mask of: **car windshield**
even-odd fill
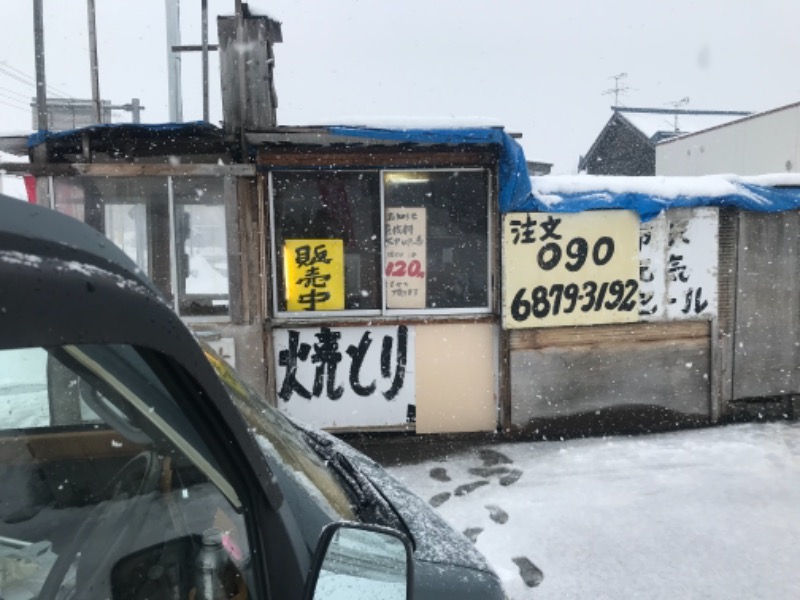
[[[260,446],[272,463],[274,469],[288,468],[295,479],[312,492],[312,497],[321,498],[342,519],[355,520],[356,515],[348,494],[322,458],[307,442],[302,431],[287,418],[266,403],[238,373],[206,346],[205,351],[207,357]]]

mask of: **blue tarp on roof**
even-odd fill
[[[108,132],[126,132],[136,135],[151,133],[161,134],[168,133],[185,136],[191,136],[217,134],[221,132],[220,128],[203,121],[194,121],[196,122],[178,123],[146,124],[118,123],[114,124],[100,124],[77,129],[53,132],[42,131],[32,134],[28,137],[28,147],[32,148],[49,140],[67,139],[71,137],[85,133]]]
[[[649,177],[545,176],[534,178],[535,185],[531,186],[524,153],[520,145],[500,128],[416,129],[384,129],[360,127],[330,127],[330,134],[421,144],[488,144],[500,147],[499,172],[499,208],[501,213],[534,211],[549,212],[578,212],[603,209],[626,209],[638,212],[644,222],[651,219],[670,207],[729,206],[751,211],[774,212],[800,209],[800,176],[792,174],[779,176],[744,178],[732,176],[684,177]]]
[[[499,149],[499,209],[501,213],[534,211],[553,212],[577,212],[602,209],[626,209],[638,212],[645,222],[667,208],[709,206],[730,206],[752,211],[775,212],[800,209],[800,175],[793,174],[759,177],[712,176],[700,177],[644,177],[544,176],[535,178],[532,187],[523,148],[501,128],[490,127],[425,129],[419,128],[397,129],[345,126],[327,127],[330,135],[428,145],[492,145]],[[30,148],[49,140],[65,139],[86,132],[119,131],[142,135],[149,133],[160,135],[171,134],[177,136],[206,136],[220,133],[221,129],[201,121],[188,123],[142,124],[108,124],[55,133],[41,132],[31,135],[28,142]]]
[[[522,148],[510,135],[500,128],[411,129],[383,129],[339,126],[329,128],[330,134],[352,137],[358,137],[429,145],[436,144],[470,144],[495,145],[500,147],[499,169],[499,196],[500,206],[516,204],[531,195],[531,186],[524,153]]]
[[[696,178],[684,177],[677,178],[657,177],[629,178],[634,185],[637,179],[642,179],[642,191],[613,191],[614,185],[604,186],[603,177],[596,177],[596,189],[573,191],[568,184],[562,192],[548,185],[550,189],[544,194],[535,182],[533,194],[521,202],[508,206],[504,212],[533,211],[570,213],[602,209],[626,209],[638,212],[643,222],[658,216],[661,211],[672,208],[709,206],[716,207],[734,207],[744,210],[762,212],[776,212],[800,209],[800,187],[776,187],[745,182],[733,177],[719,176],[709,176]],[[700,181],[716,178],[718,185],[709,192],[695,191],[692,179]],[[680,190],[682,182],[686,182],[684,190]],[[659,181],[662,182],[663,191],[659,190]],[[794,181],[792,185],[797,186],[800,182]]]

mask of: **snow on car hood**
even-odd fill
[[[341,453],[369,479],[373,482],[405,523],[414,541],[416,559],[435,563],[448,564],[494,573],[483,556],[466,537],[456,531],[440,517],[430,505],[394,478],[375,462],[345,443],[332,436],[325,434],[335,445],[336,451]]]

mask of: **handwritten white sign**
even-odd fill
[[[385,219],[385,261],[386,301],[388,309],[400,309],[404,308],[417,309],[426,308],[427,235],[426,228],[426,208],[386,208]]]
[[[323,428],[377,426],[404,426],[415,419],[415,343],[413,327],[401,325],[396,327],[298,328],[274,330],[276,384],[279,409],[304,423]]]
[[[717,301],[718,229],[719,225],[718,209],[712,207],[672,209],[642,226],[640,232],[640,319],[646,321],[673,320],[695,318],[711,318],[717,314]]]

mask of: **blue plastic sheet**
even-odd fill
[[[104,131],[126,131],[136,135],[145,135],[149,133],[173,133],[179,136],[207,135],[211,133],[221,133],[220,129],[204,121],[194,121],[196,122],[178,123],[148,124],[140,124],[124,123],[95,125],[77,129],[54,132],[46,131],[40,131],[29,136],[27,143],[29,148],[34,147],[49,140],[69,139],[69,138],[86,132],[90,133]]]
[[[570,213],[604,209],[626,209],[638,212],[643,222],[651,219],[668,208],[712,206],[722,207],[727,206],[753,211],[774,212],[800,209],[800,187],[774,187],[728,180],[733,193],[711,196],[688,193],[652,194],[652,178],[641,178],[651,192],[615,192],[604,188],[602,177],[593,177],[598,189],[579,192],[549,192],[546,197],[535,194],[532,189],[524,152],[519,144],[500,128],[414,129],[382,129],[359,127],[330,127],[330,134],[422,144],[473,144],[496,145],[499,149],[499,209],[501,213],[534,211]],[[669,185],[670,191],[674,193],[674,185]],[[638,178],[629,178],[633,183]]]
[[[751,211],[774,212],[800,209],[800,187],[775,187],[733,180],[728,181],[731,193],[708,195],[675,192],[674,186],[670,186],[669,193],[654,193],[653,178],[640,178],[648,192],[633,191],[637,184],[627,185],[627,191],[615,192],[604,185],[602,176],[591,178],[597,188],[578,192],[570,191],[567,185],[563,191],[551,188],[546,195],[537,194],[532,188],[523,148],[501,128],[488,127],[423,129],[419,128],[396,129],[344,126],[327,127],[330,135],[425,145],[459,145],[470,144],[494,146],[498,149],[499,207],[500,213],[536,211],[569,213],[605,209],[626,209],[638,212],[644,222],[651,219],[665,209],[682,207],[727,206]],[[173,133],[177,136],[207,135],[221,131],[212,125],[200,121],[189,123],[169,123],[153,125],[113,124],[92,126],[84,129],[53,133],[40,132],[30,136],[28,142],[30,148],[51,139],[60,139],[78,135],[82,132],[122,129],[141,134],[149,132],[156,134]],[[638,178],[627,178],[633,183]]]
[[[549,192],[546,197],[540,197],[535,194],[504,207],[501,206],[501,212],[515,212],[534,211],[571,213],[602,209],[626,209],[638,212],[643,222],[654,218],[663,210],[682,207],[734,207],[744,210],[764,212],[776,212],[800,209],[800,187],[772,187],[732,181],[731,186],[737,190],[733,193],[716,196],[681,194],[672,197],[666,197],[655,194],[630,192],[616,193],[602,189],[602,182],[599,182],[598,190],[567,193]]]
[[[336,135],[431,145],[440,144],[477,144],[498,146],[500,153],[498,170],[500,207],[517,205],[531,196],[531,185],[523,149],[510,135],[500,128],[415,129],[383,129],[341,126],[328,128],[331,134]]]

